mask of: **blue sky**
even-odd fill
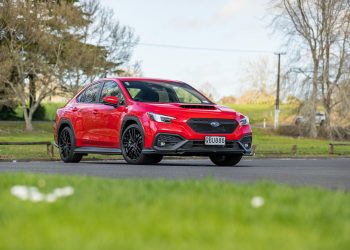
[[[116,18],[126,25],[133,27],[140,38],[140,43],[168,44],[182,46],[263,51],[272,51],[268,53],[225,52],[173,49],[138,45],[133,54],[133,60],[140,60],[144,76],[180,80],[187,82],[196,87],[208,82],[214,86],[221,96],[228,95],[239,96],[248,86],[242,80],[247,62],[255,61],[264,56],[269,57],[269,61],[273,66],[277,60],[273,52],[280,49],[281,42],[268,26],[269,22],[267,18],[269,0],[154,0],[102,0],[101,4],[114,10]]]

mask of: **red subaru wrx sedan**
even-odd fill
[[[59,149],[61,159],[65,162],[78,162],[86,155],[90,153],[96,154],[122,154],[127,163],[136,164],[155,164],[160,162],[164,155],[208,156],[213,163],[220,166],[234,166],[240,161],[243,155],[251,155],[252,133],[248,117],[228,108],[215,104],[192,87],[185,83],[177,81],[143,78],[107,78],[96,81],[84,88],[62,108],[57,110],[54,132],[56,143]]]

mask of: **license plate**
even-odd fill
[[[205,145],[225,145],[225,139],[226,139],[225,137],[213,136],[205,136]]]

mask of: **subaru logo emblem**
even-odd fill
[[[219,122],[215,121],[211,122],[210,121],[210,125],[213,127],[219,127],[221,124]]]

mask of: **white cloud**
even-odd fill
[[[237,16],[241,16],[245,14],[250,11],[251,12],[254,10],[252,1],[238,0],[233,0],[235,1],[230,1],[221,6],[208,15],[204,15],[200,18],[196,17],[190,18],[175,18],[171,21],[171,25],[176,28],[181,29],[195,29],[206,28],[209,26],[223,25],[229,20]]]
[[[220,19],[225,19],[230,18],[236,15],[241,15],[249,9],[249,3],[248,1],[240,0],[239,1],[235,0],[236,1],[231,1],[226,4],[217,12],[215,16]]]

